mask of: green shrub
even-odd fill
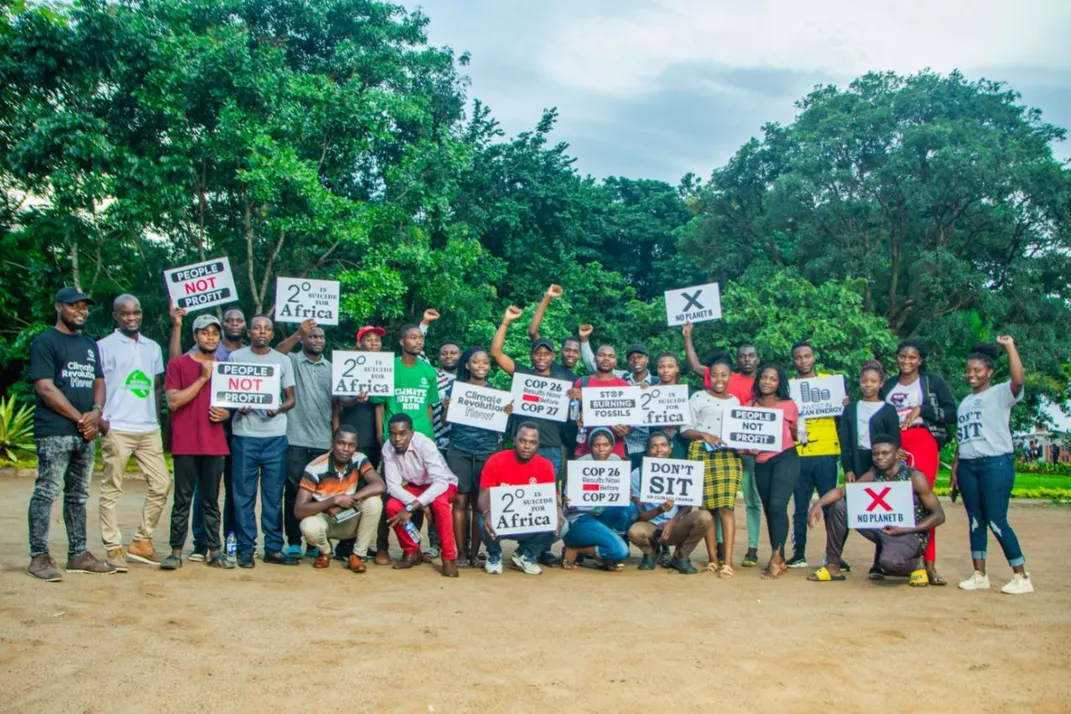
[[[5,400],[0,400],[0,462],[9,463],[18,463],[18,452],[26,452],[33,453],[35,449],[35,442],[33,436],[33,417],[34,407],[30,405],[17,405],[14,394]]]

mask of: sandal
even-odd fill
[[[723,564],[719,570],[717,574],[720,579],[732,579],[734,576],[734,572],[731,566],[727,564]]]
[[[226,562],[222,553],[217,553],[216,555],[206,561],[206,566],[216,568],[227,568]]]
[[[568,560],[563,558],[561,562],[561,567],[564,569],[569,570],[578,568],[577,562]]]
[[[788,565],[783,563],[779,566],[772,566],[762,571],[761,577],[765,580],[776,580],[789,570]],[[777,568],[775,570],[771,568]]]
[[[716,562],[711,562],[704,568],[704,572],[719,573],[719,567]]]
[[[870,568],[868,576],[870,580],[875,581],[880,581],[885,579],[884,573],[879,567],[875,566]]]
[[[909,577],[909,585],[913,587],[925,587],[930,584],[927,573],[923,568],[912,572]]]
[[[818,582],[845,581],[847,577],[842,574],[833,575],[829,571],[827,567],[823,566],[807,577],[807,581]]]
[[[929,585],[938,586],[943,586],[947,585],[948,581],[944,579],[935,572],[932,576],[927,573],[927,577]]]

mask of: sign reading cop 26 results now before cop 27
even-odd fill
[[[511,391],[513,403],[513,413],[519,417],[535,417],[552,421],[565,422],[568,418],[569,398],[568,393],[572,386],[571,381],[515,372],[513,376]]]
[[[558,509],[556,497],[556,483],[517,485],[493,487],[489,489],[491,522],[494,531],[498,537],[511,535],[555,531],[558,526]]]
[[[509,415],[503,410],[511,403],[512,397],[510,392],[454,381],[447,413],[447,423],[467,425],[498,432],[506,431]]]
[[[280,391],[281,381],[280,366],[275,364],[216,362],[213,368],[211,383],[211,407],[236,408],[250,407],[266,410],[278,409],[280,402]]]
[[[843,413],[846,393],[843,375],[833,375],[813,378],[789,380],[790,393],[792,400],[796,403],[800,416],[806,418],[813,418],[839,416]]]
[[[233,276],[227,256],[190,265],[165,270],[164,274],[170,298],[174,306],[191,311],[238,300]]]
[[[645,423],[641,402],[643,390],[639,387],[589,387],[581,388],[582,398],[583,422],[585,428],[599,426],[639,426]]]
[[[674,290],[665,291],[665,299],[668,325],[673,326],[682,325],[688,322],[693,323],[721,319],[720,291],[717,282]]]
[[[698,461],[644,457],[642,465],[640,501],[646,503],[661,503],[672,499],[677,506],[687,506],[702,507],[704,476],[703,462]]]
[[[281,277],[277,277],[274,320],[278,322],[300,323],[308,319],[314,319],[320,325],[337,325],[339,320],[339,303],[340,287],[339,281]]]
[[[916,526],[913,487],[911,481],[896,481],[894,482],[858,482],[845,485],[848,527],[852,529],[873,529],[891,526],[908,528]]]
[[[567,484],[566,493],[571,506],[628,506],[630,493],[630,461],[613,461],[575,460],[567,462]]]
[[[778,409],[755,407],[731,407],[723,417],[721,440],[728,446],[732,448],[763,451],[778,452],[782,451],[783,412]]]
[[[357,396],[364,395],[380,397],[392,396],[394,392],[394,378],[395,356],[391,352],[335,351],[331,355],[332,377],[332,394],[336,396]]]

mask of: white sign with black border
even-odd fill
[[[600,426],[640,426],[644,424],[644,415],[641,403],[643,389],[639,387],[589,387],[582,387],[582,410],[583,424],[585,428]]]
[[[489,488],[490,502],[491,524],[497,536],[501,537],[520,534],[551,532],[558,528],[558,511],[556,495],[556,483],[513,485]]]
[[[447,415],[447,423],[471,426],[498,432],[505,432],[509,416],[504,410],[507,405],[511,403],[512,395],[508,392],[461,382],[454,380]]]
[[[661,503],[672,499],[677,506],[702,507],[704,476],[703,462],[690,460],[657,458],[644,456],[642,464],[640,501],[644,503]]]
[[[719,319],[722,317],[720,298],[720,291],[718,283],[711,283],[673,290],[665,291],[665,297],[667,320],[670,326],[682,325],[689,322],[695,323]]]
[[[879,482],[875,481],[850,483],[845,485],[848,527],[852,529],[879,529],[888,526],[911,528],[916,526],[913,484],[909,481]]]
[[[172,304],[189,312],[238,300],[235,284],[228,257],[224,256],[194,264],[164,270],[165,280]]]
[[[518,418],[532,417],[561,422],[567,421],[570,401],[568,394],[574,383],[567,380],[522,373],[518,371],[513,374],[511,389],[513,404],[513,412]]]
[[[269,410],[277,409],[280,405],[281,377],[281,367],[275,364],[255,363],[214,362],[211,383],[211,397],[210,406],[224,408],[237,408],[252,407],[256,409]]]
[[[777,409],[750,406],[746,407],[733,406],[726,411],[723,419],[721,439],[728,447],[738,449],[777,452],[782,451],[783,412]]]
[[[393,353],[385,352],[345,351],[334,351],[331,356],[332,376],[332,394],[336,396],[358,396],[364,394],[376,397],[388,397],[394,394],[395,381],[394,377],[395,357]]]
[[[277,277],[276,285],[274,318],[276,322],[299,323],[309,319],[315,319],[318,325],[339,325],[340,282],[331,280],[318,280],[302,278]]]

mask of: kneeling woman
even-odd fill
[[[629,556],[629,548],[622,536],[631,524],[633,512],[632,506],[618,507],[599,507],[583,505],[573,505],[565,498],[566,507],[565,514],[570,526],[562,538],[565,546],[562,568],[574,569],[579,555],[592,555],[605,570],[623,570],[623,562]],[[579,458],[578,461],[620,461],[621,457],[613,453],[616,438],[608,428],[599,427],[592,430],[588,436],[589,453]]]

